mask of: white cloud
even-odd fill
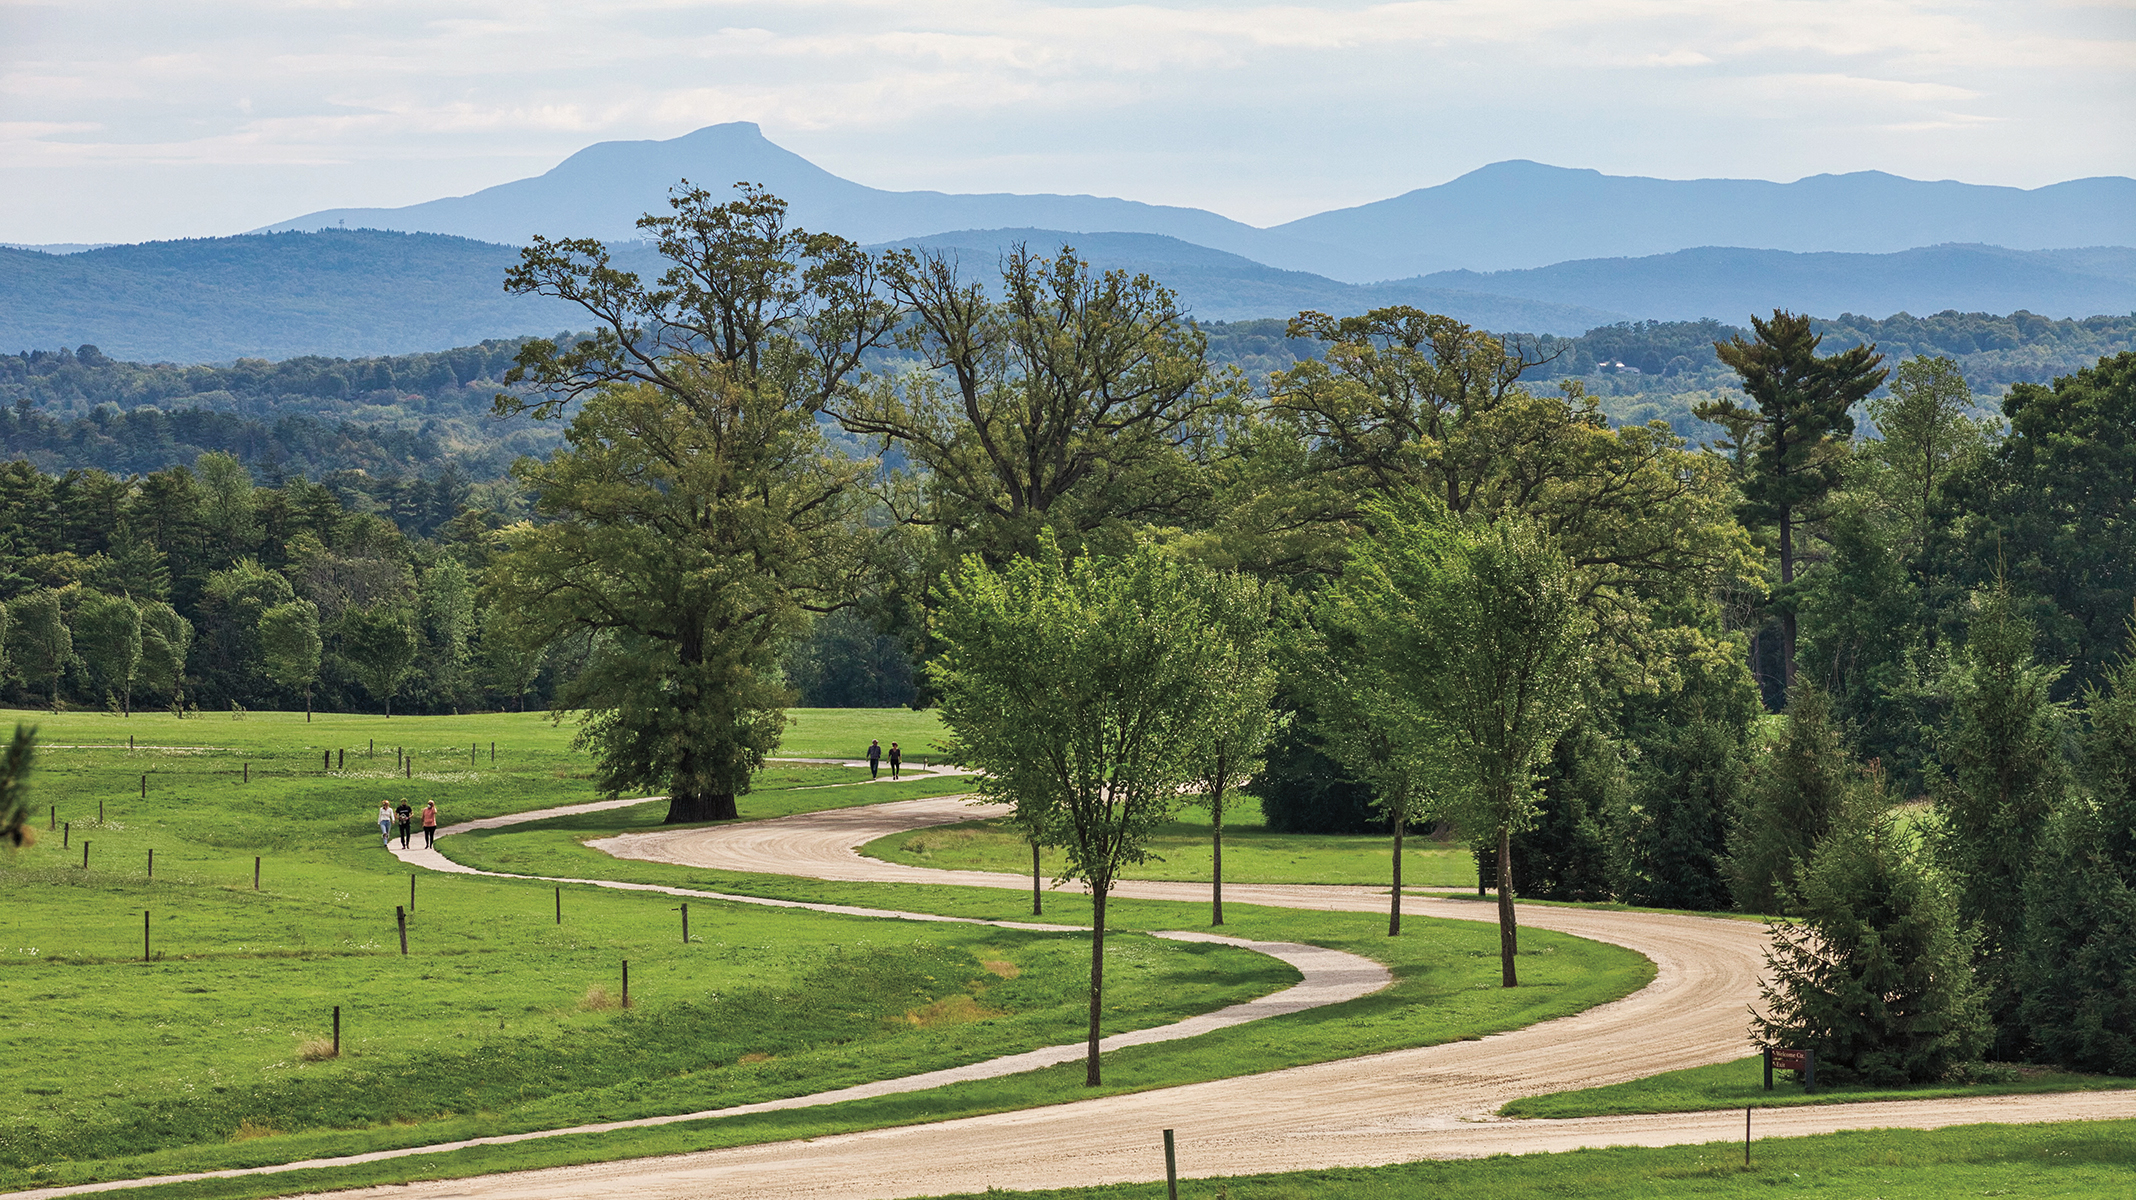
[[[2136,49],[2136,9],[2125,3],[2044,5],[1966,0],[1425,0],[1405,3],[1128,3],[817,0],[813,2],[434,0],[337,2],[80,0],[66,4],[0,0],[0,169],[35,170],[37,185],[0,192],[0,241],[99,240],[232,231],[322,206],[408,203],[526,174],[596,139],[670,137],[719,120],[758,120],[769,135],[830,169],[878,186],[1103,193],[1203,206],[1261,224],[1438,182],[1492,160],[1522,157],[1631,174],[1782,177],[1863,168],[2029,186],[2071,176],[2136,172],[2136,140],[2127,137]],[[261,182],[241,189],[204,184],[227,166]],[[129,210],[107,199],[115,178],[141,200]]]

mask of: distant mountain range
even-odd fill
[[[1272,267],[1238,255],[1159,235],[1014,228],[942,233],[884,245],[920,245],[957,256],[974,278],[985,279],[1017,244],[1050,254],[1066,242],[1097,268],[1146,272],[1176,291],[1199,319],[1220,321],[1289,316],[1308,308],[1345,314],[1398,303],[1426,308],[1493,331],[1572,335],[1626,319],[1720,319],[1734,324],[1778,306],[1823,315],[2027,310],[2054,317],[2136,312],[2136,250],[2014,251],[1982,246],[1940,246],[1881,255],[1702,248],[1639,258],[1575,261],[1524,271],[1442,273],[1366,286]],[[0,248],[0,352],[93,344],[109,355],[143,361],[210,362],[316,354],[347,357],[440,349],[497,337],[582,328],[584,313],[557,300],[504,295],[500,281],[518,253],[509,246],[444,235],[338,230],[114,246],[63,255]],[[618,265],[650,276],[661,264],[643,242],[614,246]]]
[[[2076,317],[2136,312],[2136,179],[2096,177],[2029,190],[1907,180],[1873,171],[1788,182],[1632,179],[1516,161],[1491,165],[1439,186],[1262,230],[1203,210],[1088,196],[890,192],[845,180],[766,140],[756,125],[733,122],[666,141],[596,143],[540,176],[399,209],[328,209],[241,236],[129,245],[0,248],[0,352],[88,343],[125,358],[193,362],[314,354],[352,356],[414,352],[583,326],[583,313],[558,301],[503,295],[502,274],[534,234],[601,238],[614,244],[621,265],[652,275],[660,269],[632,223],[683,177],[722,194],[734,180],[762,183],[790,203],[793,222],[876,246],[919,245],[958,252],[982,278],[1013,245],[1051,253],[1067,243],[1099,267],[1145,271],[1174,289],[1200,319],[1227,321],[1410,304],[1493,330],[1570,335],[1626,319],[1741,321],[1779,306],[1823,316],[1970,311]]]
[[[762,184],[789,202],[794,222],[872,244],[966,229],[1024,228],[1157,234],[1240,255],[1259,263],[1349,282],[1382,281],[1449,269],[1492,271],[1540,267],[1566,260],[1645,256],[1709,245],[1814,252],[1886,253],[1945,243],[1977,243],[2020,249],[2136,244],[2136,180],[2123,177],[2079,179],[2032,190],[1907,179],[1875,171],[1817,176],[1789,183],[1725,179],[1680,181],[1616,176],[1521,161],[1495,163],[1438,186],[1261,229],[1202,210],[1083,195],[960,194],[886,191],[845,180],[770,142],[752,122],[713,125],[672,140],[595,143],[542,175],[402,208],[328,209],[269,226],[259,232],[358,227],[445,234],[518,245],[536,234],[621,240],[635,236],[633,221],[647,210],[663,210],[668,187],[685,177],[716,192],[741,179]]]

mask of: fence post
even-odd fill
[[[1774,1086],[1773,1079],[1773,1056],[1771,1048],[1767,1047],[1763,1052],[1764,1089],[1771,1092]]]
[[[410,912],[414,911],[416,907],[416,881],[417,877],[415,873],[410,873],[410,893],[409,902],[407,907]]]
[[[147,878],[153,880],[153,862],[154,852],[151,847],[147,852]]]
[[[332,1025],[333,1056],[338,1058],[340,1049],[341,1031],[341,1014],[340,1005],[333,1006]]]
[[[555,887],[555,923],[560,926],[561,922],[561,886]]]
[[[1174,1129],[1164,1129],[1163,1136],[1168,1193],[1169,1200],[1177,1200],[1178,1194]]]
[[[140,792],[141,798],[145,799],[146,795],[146,773],[142,773],[140,781]]]
[[[1744,1163],[1747,1168],[1751,1162],[1751,1106],[1746,1105],[1745,1118]]]
[[[684,944],[688,944],[689,940],[688,913],[688,905],[684,903],[680,905],[681,917],[682,937]]]
[[[623,960],[621,966],[622,994],[621,1007],[627,1010],[630,1006],[628,964],[627,960]]]
[[[89,866],[90,850],[91,842],[85,838],[83,860],[82,866],[85,871]]]
[[[401,952],[405,957],[408,952],[406,917],[406,909],[400,906],[396,906],[396,915],[400,941]]]
[[[243,763],[243,782],[249,784],[249,762]]]
[[[261,864],[261,860],[260,856],[255,856],[255,868],[253,886],[254,890],[258,891],[260,886]]]
[[[150,912],[144,909],[143,940],[143,963],[150,962]]]

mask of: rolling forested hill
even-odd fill
[[[562,423],[495,418],[489,409],[522,340],[491,340],[436,353],[357,358],[244,359],[225,367],[126,362],[91,345],[0,356],[0,458],[26,459],[47,472],[94,467],[122,475],[151,472],[216,450],[234,454],[265,478],[359,471],[378,479],[432,477],[449,469],[472,482],[501,479],[516,456],[545,454],[561,437]],[[1693,405],[1733,387],[1734,375],[1713,357],[1712,345],[1747,331],[1710,320],[1605,324],[1576,337],[1514,335],[1541,364],[1527,375],[1536,387],[1576,378],[1618,421],[1665,419],[1687,438],[1703,439],[1713,432],[1690,415]],[[1829,350],[1871,341],[1893,361],[1916,355],[1946,355],[1956,359],[1986,407],[2012,382],[2046,382],[2136,346],[2136,316],[2054,321],[2028,313],[2001,316],[1948,312],[1878,320],[1848,315],[1818,323]],[[1310,343],[1286,339],[1284,320],[1204,324],[1213,361],[1239,367],[1256,382],[1312,352]]]

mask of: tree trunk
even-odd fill
[[[1400,932],[1402,891],[1402,854],[1405,819],[1399,811],[1390,819],[1393,826],[1393,854],[1391,900],[1388,936],[1398,936]]]
[[[312,719],[312,701],[310,684],[305,688],[306,712],[306,719],[307,723],[311,723]]]
[[[663,823],[675,824],[738,819],[738,811],[735,793],[689,795],[679,791],[670,794],[670,807]]]
[[[1518,986],[1516,965],[1517,943],[1517,927],[1513,901],[1514,894],[1510,842],[1510,825],[1502,825],[1499,830],[1497,873],[1498,877],[1498,906],[1501,941],[1502,969],[1502,985],[1509,988]]]
[[[1223,807],[1222,788],[1220,784],[1211,800],[1212,824],[1212,926],[1220,926],[1224,924],[1222,893],[1222,833]]]
[[[1086,1061],[1086,1087],[1096,1087],[1101,1085],[1100,1054],[1103,971],[1103,949],[1106,921],[1106,901],[1110,883],[1108,879],[1103,886],[1092,880],[1093,921],[1092,926],[1092,953],[1089,994],[1089,1022]]]
[[[1034,837],[1031,841],[1032,863],[1032,915],[1042,915],[1041,871],[1040,865],[1041,847]]]
[[[1792,608],[1793,601],[1791,596],[1780,614],[1781,622],[1784,687],[1791,693],[1795,685],[1797,628],[1795,613]],[[1795,574],[1795,554],[1793,544],[1794,521],[1792,508],[1782,508],[1780,515],[1780,543],[1779,547],[1781,582],[1784,589],[1793,582]]]

